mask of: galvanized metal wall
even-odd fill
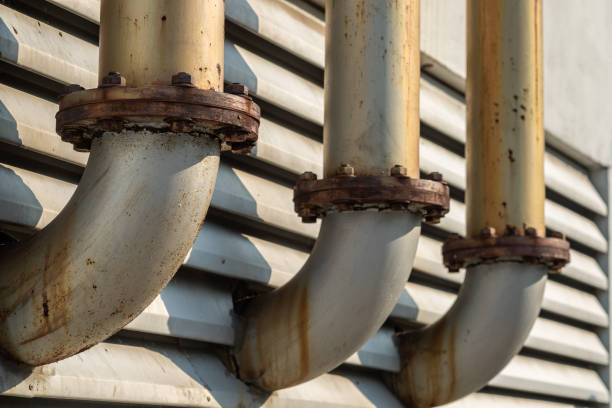
[[[427,74],[421,82],[421,171],[441,171],[452,187],[452,211],[438,227],[426,227],[419,244],[414,272],[385,327],[340,368],[309,383],[266,396],[253,391],[231,376],[218,357],[236,339],[232,323],[232,291],[243,286],[262,290],[284,284],[302,266],[317,235],[318,225],[302,224],[293,211],[291,187],[298,173],[309,170],[322,174],[324,19],[321,7],[296,0],[226,0],[225,80],[246,83],[263,109],[259,146],[250,158],[223,157],[210,213],[185,263],[172,282],[140,316],[110,340],[69,359],[32,370],[0,359],[0,406],[91,406],[92,401],[111,407],[127,404],[229,407],[242,406],[401,407],[382,381],[381,373],[399,370],[398,354],[393,338],[394,329],[432,323],[451,306],[464,275],[447,273],[441,264],[441,241],[450,233],[465,233],[464,175],[465,107],[461,93],[441,84],[440,79],[453,85],[452,78],[436,68],[452,66],[446,55],[424,54]],[[88,156],[74,151],[54,133],[55,100],[64,83],[78,83],[88,88],[96,85],[98,1],[55,0],[44,2],[13,0],[0,5],[0,225],[4,237],[24,238],[51,222],[73,193]],[[596,174],[550,150],[546,155],[546,225],[551,229],[564,232],[572,242],[572,263],[548,283],[542,312],[522,352],[484,390],[450,406],[457,407],[556,407],[609,406],[608,367],[609,361],[607,291],[609,177],[604,170]],[[423,44],[430,44],[437,24],[448,24],[430,2],[423,2]]]

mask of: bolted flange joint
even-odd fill
[[[524,234],[519,233],[516,228],[507,227],[505,235],[497,236],[495,228],[487,227],[481,230],[479,237],[466,239],[456,234],[451,235],[445,242],[442,249],[444,265],[452,272],[457,272],[462,268],[483,264],[488,264],[500,262],[514,262],[546,265],[552,273],[558,273],[570,260],[569,243],[562,234],[553,233],[550,237],[541,237],[537,235],[537,230],[531,226],[524,229]]]
[[[248,95],[248,89],[240,84],[234,84],[231,92],[224,93],[209,89],[196,88],[191,74],[182,71],[172,76],[170,85],[161,85],[137,87],[126,86],[126,79],[118,72],[111,72],[101,80],[101,85],[97,88],[86,90],[77,85],[70,85],[60,100],[59,110],[56,116],[56,130],[63,140],[72,143],[76,151],[89,151],[93,138],[102,136],[106,132],[120,132],[124,129],[146,129],[152,132],[164,132],[185,133],[216,138],[220,141],[222,150],[230,150],[236,153],[249,153],[257,141],[260,116],[260,108]]]
[[[355,175],[355,169],[349,164],[343,163],[336,171],[335,176],[318,180],[315,174],[311,172],[306,172],[299,177],[294,190],[294,200],[295,210],[305,223],[315,222],[317,218],[324,217],[329,211],[356,211],[372,209],[399,211],[408,211],[422,214],[426,223],[436,223],[448,212],[450,203],[448,186],[445,182],[422,179],[415,179],[407,176],[406,168],[400,165],[392,167],[387,176],[369,176]]]

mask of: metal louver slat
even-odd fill
[[[198,350],[167,345],[131,341],[118,339],[122,343],[102,343],[76,356],[46,366],[34,373],[3,360],[0,366],[0,380],[6,395],[13,396],[82,400],[86,404],[92,401],[117,403],[206,407],[251,406],[251,404],[264,407],[307,403],[319,407],[336,407],[341,406],[364,407],[380,406],[402,408],[400,404],[381,382],[365,374],[345,375],[341,372],[322,376],[305,384],[276,392],[270,396],[250,392],[247,386],[228,373],[223,365],[213,354]]]
[[[224,210],[286,229],[299,234],[314,237],[316,233],[311,231],[317,226],[299,223],[297,218],[291,213],[290,202],[290,189],[259,178],[255,175],[241,172],[222,164],[219,170],[219,179],[213,197],[213,205]],[[606,326],[608,322],[607,314],[597,300],[594,295],[554,282],[549,282],[545,293],[544,308],[558,314],[599,326]],[[58,205],[58,200],[62,201],[61,190],[55,186],[63,186],[66,191],[66,183],[40,174],[14,167],[5,166],[5,170],[1,175],[7,178],[1,185],[7,190],[2,196],[11,197],[11,191],[24,190],[24,184],[40,204],[52,206],[49,210],[57,213],[62,207]],[[209,250],[218,255],[224,253],[223,249],[213,245]],[[16,212],[10,210],[0,217],[12,217]],[[211,270],[211,266],[205,263],[198,268]],[[239,256],[239,253],[230,252],[230,258]],[[200,240],[196,240],[194,247],[198,249]],[[71,184],[70,195],[76,186]],[[67,202],[69,194],[62,197]],[[204,242],[203,248],[210,244]],[[14,219],[13,224],[20,222]],[[287,225],[295,226],[287,229]],[[308,230],[304,226],[312,229]]]
[[[323,123],[323,93],[319,86],[241,47],[226,41],[225,47],[226,59],[225,80],[245,83],[260,98],[319,125]],[[72,46],[70,55],[63,58],[67,44],[58,43],[54,36],[43,36],[32,31],[33,24],[37,24],[36,20],[18,13],[4,6],[0,11],[0,15],[6,14],[7,20],[17,27],[21,27],[29,34],[15,39],[5,32],[5,49],[1,53],[6,58],[23,66],[27,69],[39,72],[42,67],[60,62],[71,69],[66,70],[60,65],[56,71],[42,73],[47,76],[68,82],[78,82],[79,77],[63,78],[64,73],[77,69],[91,72],[91,77],[86,81],[80,81],[82,86],[95,86],[97,57],[97,48],[91,44],[64,33],[61,39],[68,38],[79,46]],[[456,140],[463,142],[465,138],[465,106],[461,101],[437,88],[426,80],[421,80],[421,117],[424,122]],[[605,214],[605,204],[593,186],[584,175],[574,168],[564,165],[547,153],[546,157],[547,169],[546,184],[557,192],[600,214]],[[291,29],[291,19],[275,19],[279,25],[275,39],[281,42],[286,41],[280,33]],[[57,54],[46,52],[56,48],[64,51]],[[40,27],[49,27],[41,23]]]

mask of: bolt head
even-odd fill
[[[406,177],[407,175],[407,170],[404,166],[400,165],[395,165],[395,166],[391,168],[390,173],[391,176],[398,177]]]
[[[317,180],[317,176],[315,173],[308,171],[306,171],[299,176],[299,181],[313,181]]]
[[[224,90],[228,93],[241,96],[248,96],[249,92],[248,88],[246,85],[239,83],[233,83],[226,85]]]
[[[441,173],[437,172],[432,172],[427,175],[427,179],[438,182],[442,182],[443,180],[443,176]]]
[[[336,170],[336,175],[341,176],[354,176],[354,168],[348,164],[344,163]]]
[[[435,224],[439,224],[441,219],[437,216],[425,216],[425,223],[435,225]]]
[[[116,72],[109,72],[106,76],[102,78],[102,82],[101,87],[109,87],[122,86],[126,86],[126,81],[125,79],[120,73]]]
[[[496,229],[492,227],[486,227],[482,229],[480,233],[481,238],[488,238],[495,237],[496,233]]]
[[[566,238],[565,234],[562,233],[557,231],[553,231],[550,233],[550,237],[559,239],[566,240]]]
[[[459,272],[461,268],[461,264],[459,263],[452,262],[447,265],[447,267],[450,273],[455,273]]]
[[[195,87],[194,81],[192,75],[188,73],[184,72],[180,72],[172,76],[172,82],[171,82],[173,86],[190,87]]]

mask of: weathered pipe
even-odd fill
[[[239,378],[269,392],[301,383],[332,370],[360,348],[381,326],[396,303],[410,274],[420,231],[420,215],[403,212],[360,211],[328,214],[323,221],[318,239],[310,258],[294,278],[284,286],[254,299],[242,314],[245,322],[243,335],[234,356]],[[419,6],[419,1],[335,0],[326,3],[326,47],[324,152],[326,176],[333,176],[335,169],[343,163],[353,166],[357,175],[386,175],[395,164],[406,166],[409,176],[418,177]]]
[[[120,133],[108,132],[93,140],[88,164],[76,191],[68,204],[49,226],[18,246],[0,253],[0,347],[18,360],[31,365],[39,365],[63,359],[94,345],[116,332],[135,317],[153,300],[172,277],[190,249],[209,206],[219,163],[219,141],[187,134],[124,130]],[[126,76],[129,85],[142,85],[181,71],[198,74],[203,63],[210,72],[216,72],[223,60],[223,0],[126,2],[118,0],[103,0],[101,7],[101,68],[105,71],[123,71],[132,53],[139,56],[138,69]],[[125,25],[142,27],[157,26],[156,44],[163,44],[167,49],[140,45],[137,32],[131,33]],[[218,48],[203,60],[192,46],[211,47],[207,38],[216,39],[212,47]],[[220,89],[222,77],[216,74],[199,82]],[[192,14],[199,16],[175,21],[178,16],[188,17]],[[215,17],[202,20],[209,11]],[[181,41],[186,36],[195,40]]]
[[[468,43],[467,107],[467,139],[466,146],[467,180],[466,196],[468,237],[477,237],[484,227],[495,227],[499,235],[510,233],[523,234],[526,227],[534,227],[540,237],[544,234],[544,200],[541,56],[541,0],[468,0],[467,11]],[[392,378],[394,389],[408,407],[431,407],[446,404],[478,390],[499,373],[523,345],[539,312],[547,275],[546,266],[507,262],[468,267],[464,284],[454,305],[442,319],[429,327],[400,335],[401,372]]]

